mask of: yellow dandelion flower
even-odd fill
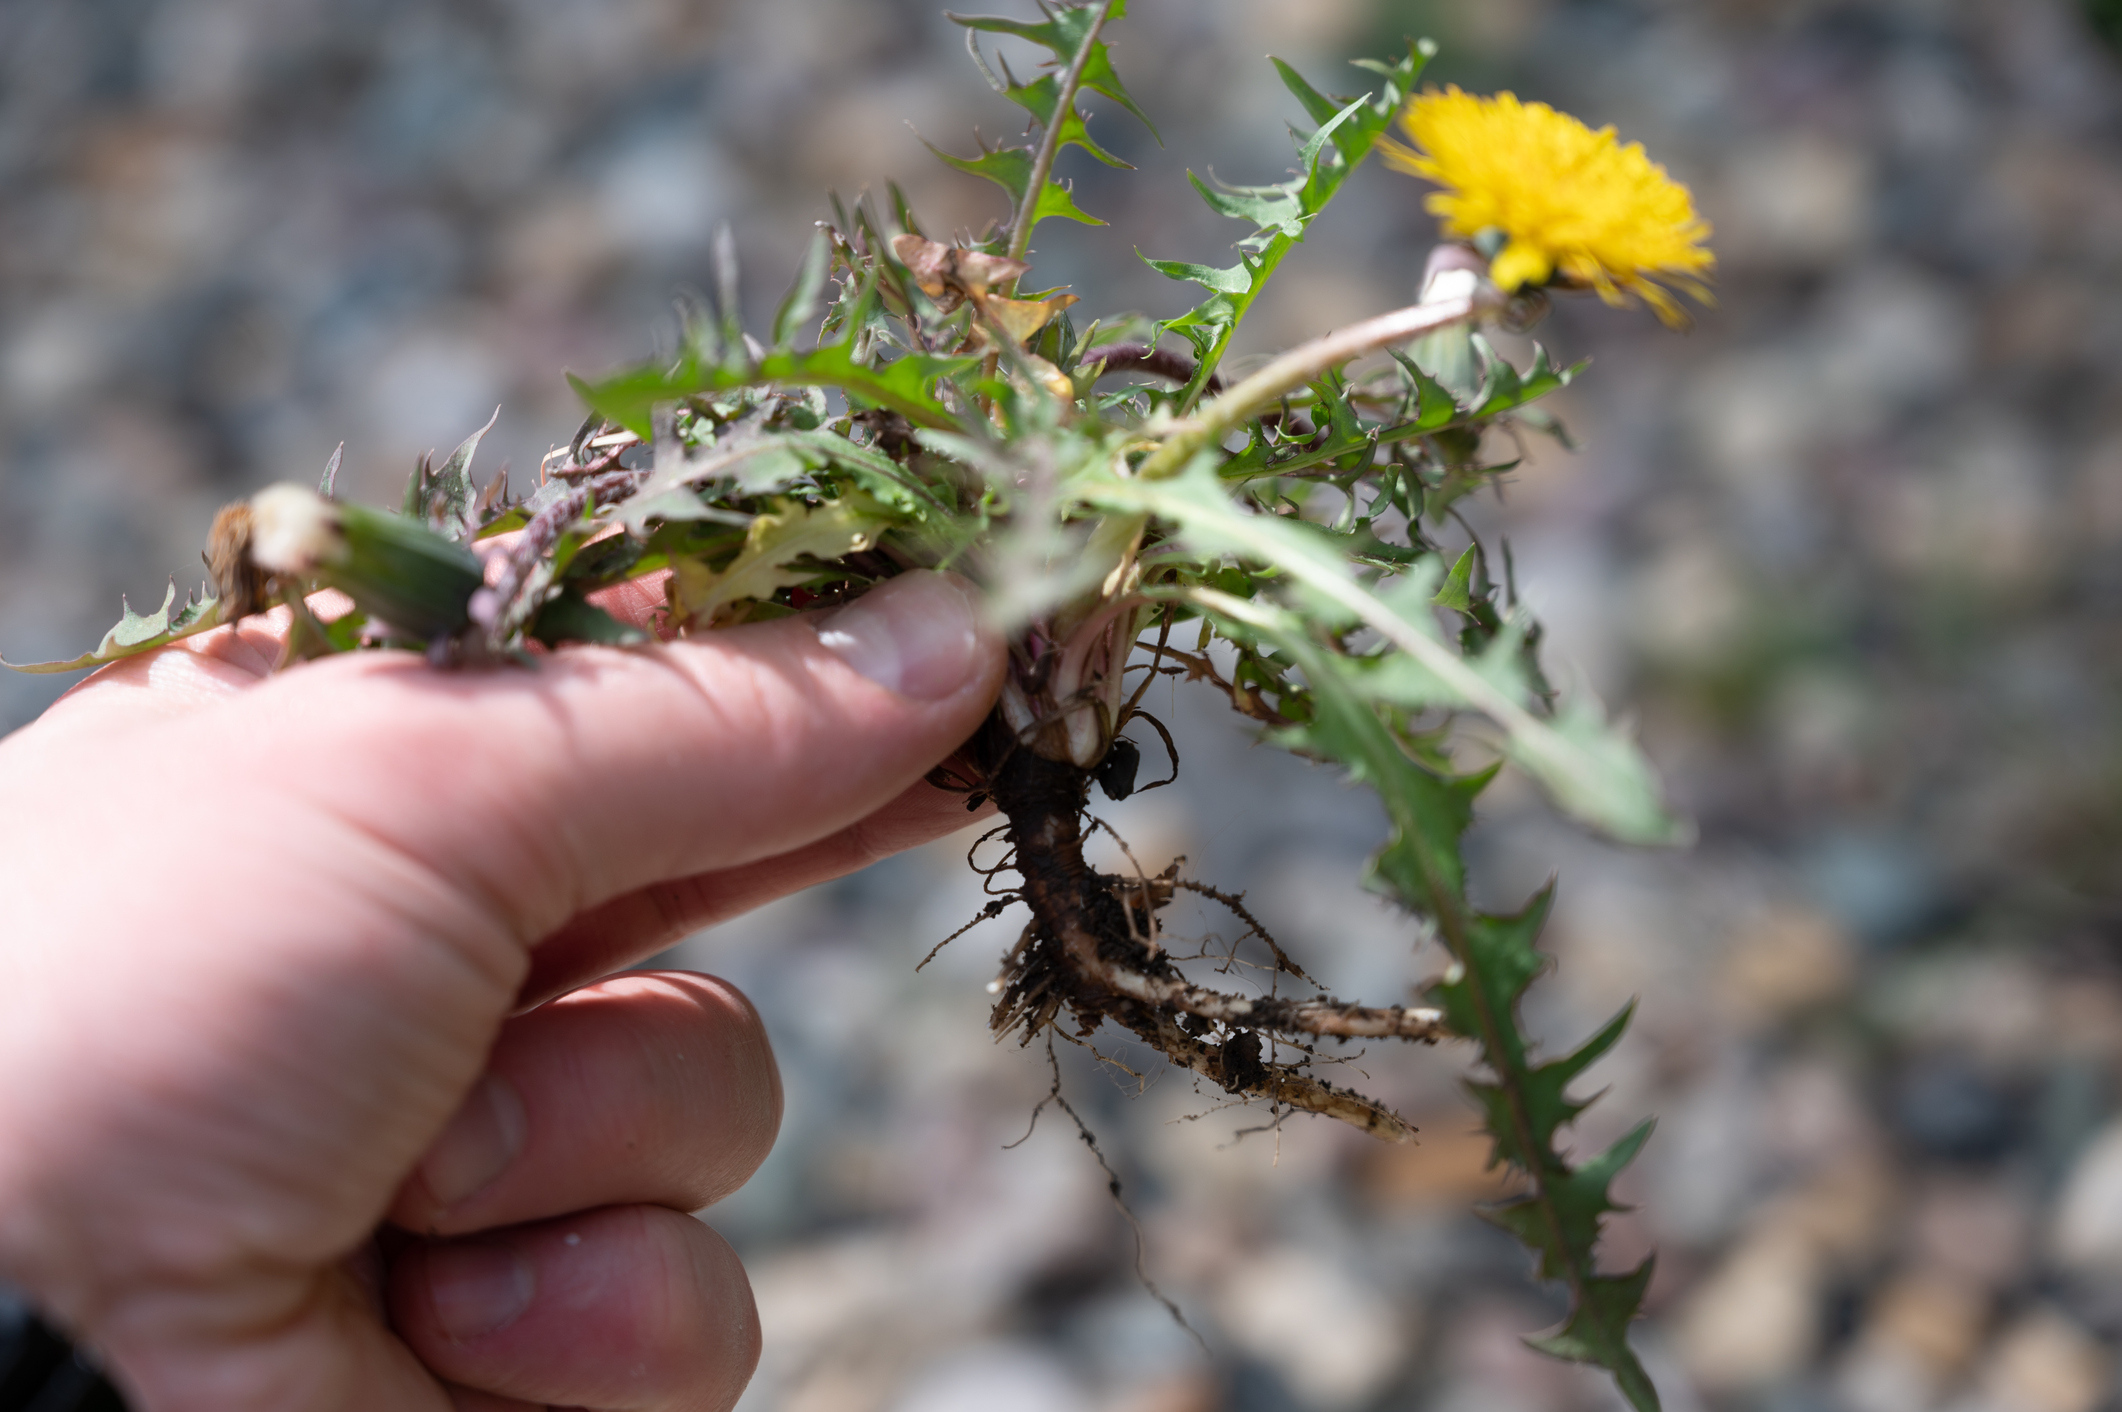
[[[1425,203],[1449,235],[1469,239],[1500,230],[1506,242],[1491,264],[1491,279],[1506,292],[1558,281],[1595,290],[1609,303],[1623,304],[1630,292],[1645,299],[1668,325],[1684,325],[1687,316],[1659,279],[1675,285],[1707,304],[1711,299],[1702,281],[1715,262],[1704,244],[1712,229],[1695,211],[1690,191],[1649,160],[1639,143],[1619,144],[1612,126],[1597,131],[1541,102],[1524,104],[1507,91],[1485,99],[1454,87],[1417,96],[1399,121],[1414,147],[1386,144],[1387,162],[1442,186]]]

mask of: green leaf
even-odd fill
[[[549,599],[540,607],[528,630],[528,635],[552,648],[568,641],[610,645],[632,645],[652,641],[651,635],[640,628],[621,622],[582,595],[578,589],[571,585]]]
[[[96,648],[71,660],[36,663],[10,663],[0,658],[0,665],[24,674],[54,674],[97,666],[146,652],[220,625],[219,602],[214,598],[188,599],[180,606],[175,603],[176,590],[172,579],[159,609],[148,615],[138,614],[121,598],[121,621],[110,629]]]
[[[1479,334],[1470,334],[1470,340],[1483,368],[1483,384],[1475,399],[1475,410],[1469,414],[1469,420],[1485,419],[1522,406],[1569,384],[1587,364],[1583,360],[1567,369],[1558,370],[1551,367],[1545,347],[1535,344],[1533,367],[1522,374]]]
[[[752,600],[765,600],[781,588],[806,582],[813,576],[810,570],[789,568],[799,559],[830,561],[872,546],[878,534],[893,522],[893,516],[878,503],[858,494],[819,506],[786,501],[774,512],[758,516],[749,528],[742,551],[719,573],[687,560],[675,563],[670,597],[681,621],[712,622],[736,605]]]
[[[1106,221],[1084,212],[1074,204],[1071,188],[1051,178],[1043,187],[1032,217],[1034,224],[1050,217],[1059,217],[1094,226],[1107,225]]]
[[[1297,191],[1284,187],[1233,188],[1223,189],[1210,186],[1189,170],[1187,174],[1190,184],[1212,210],[1225,217],[1247,221],[1259,228],[1272,228],[1292,240],[1300,240],[1304,222],[1314,213],[1307,211]]]
[[[1563,811],[1626,842],[1679,843],[1689,834],[1659,806],[1654,777],[1626,735],[1607,728],[1596,705],[1578,701],[1551,723],[1525,709],[1521,673],[1499,677],[1496,669],[1516,659],[1516,643],[1510,643],[1508,659],[1491,655],[1471,663],[1443,643],[1426,612],[1407,612],[1359,585],[1347,564],[1315,535],[1279,516],[1243,513],[1223,491],[1210,453],[1179,477],[1158,481],[1087,475],[1079,491],[1098,508],[1159,516],[1180,526],[1181,537],[1203,555],[1235,554],[1280,568],[1307,594],[1306,603],[1353,615],[1417,661],[1468,705],[1504,727],[1509,756],[1541,783]]]
[[[1095,44],[1085,62],[1080,81],[1082,85],[1115,101],[1145,126],[1161,147],[1161,136],[1149,118],[1130,96],[1111,65],[1108,46],[1101,42]],[[1124,12],[1124,5],[1116,5],[1111,18],[1119,18]]]
[[[1569,1319],[1555,1335],[1525,1338],[1528,1346],[1558,1358],[1597,1365],[1611,1371],[1622,1394],[1637,1412],[1658,1412],[1660,1401],[1654,1385],[1626,1341],[1626,1327],[1637,1317],[1654,1268],[1654,1261],[1648,1258],[1634,1271],[1624,1276],[1601,1276],[1585,1281]]]
[[[656,405],[680,398],[739,388],[781,384],[835,387],[856,401],[893,410],[919,426],[950,429],[958,422],[928,390],[938,379],[966,371],[978,365],[978,359],[913,353],[874,367],[854,359],[851,341],[841,341],[805,353],[777,348],[760,360],[706,361],[689,352],[670,367],[647,365],[592,384],[570,374],[570,382],[591,410],[647,439],[652,435],[650,414]]]
[[[803,326],[814,317],[830,263],[830,245],[821,230],[814,234],[795,282],[776,312],[772,333],[774,346],[778,349],[790,349]]]
[[[496,424],[500,410],[499,406],[487,423],[464,440],[439,469],[430,468],[424,460],[414,473],[414,485],[408,489],[408,513],[416,514],[441,533],[458,542],[467,544],[476,534],[474,510],[478,494],[470,476],[470,465],[483,436]]]
[[[1132,170],[1132,165],[1103,148],[1090,135],[1084,120],[1071,103],[1065,112],[1060,109],[1061,77],[1050,73],[1028,84],[1006,89],[1004,95],[1026,109],[1045,127],[1057,130],[1056,151],[1072,146],[1081,148],[1109,167]]]
[[[1397,350],[1387,350],[1406,376],[1415,398],[1415,419],[1380,434],[1380,443],[1401,438],[1393,434],[1417,435],[1445,426],[1459,416],[1458,404],[1451,393],[1441,382],[1424,371],[1414,360]]]
[[[1252,267],[1245,261],[1234,267],[1222,268],[1178,261],[1155,260],[1142,255],[1138,248],[1136,254],[1149,266],[1171,279],[1195,283],[1214,291],[1243,294],[1250,291],[1253,283]]]
[[[1541,783],[1562,810],[1592,823],[1621,840],[1634,843],[1677,845],[1691,841],[1692,829],[1670,817],[1662,807],[1655,776],[1625,730],[1610,726],[1596,700],[1580,695],[1564,705],[1552,723],[1534,720],[1529,729],[1513,730],[1506,749],[1511,759]]]
[[[1470,544],[1452,567],[1431,601],[1440,606],[1462,612],[1470,610],[1472,606],[1470,591],[1471,577],[1478,550]]]
[[[1276,63],[1309,115],[1321,126],[1300,146],[1300,173],[1294,180],[1272,187],[1212,189],[1188,171],[1188,179],[1213,210],[1255,224],[1256,233],[1238,243],[1253,271],[1250,285],[1243,291],[1218,290],[1195,309],[1160,325],[1160,331],[1180,332],[1194,343],[1199,355],[1195,376],[1179,396],[1181,409],[1193,407],[1217,369],[1237,328],[1288,251],[1302,240],[1306,225],[1326,207],[1389,126],[1420,69],[1423,56],[1412,51],[1408,60],[1390,68],[1379,93],[1333,106],[1280,61]]]
[[[930,151],[948,165],[960,171],[977,176],[1001,186],[1010,197],[1012,209],[1022,202],[1030,181],[1034,155],[1024,147],[1008,147],[985,151],[977,158],[960,158],[924,140]]]
[[[946,13],[951,20],[972,30],[1008,34],[1044,46],[1053,53],[1055,63],[1068,63],[1081,51],[1095,17],[1095,5],[1055,8],[1046,22],[1037,24],[994,17],[969,17]],[[1115,101],[1157,135],[1155,126],[1130,96],[1112,66],[1108,45],[1102,40],[1091,44],[1082,66],[1080,84]],[[1115,0],[1107,21],[1122,19],[1126,13],[1125,0]]]
[[[1298,100],[1314,123],[1325,123],[1335,116],[1346,104],[1347,100],[1335,101],[1321,94],[1291,66],[1278,57],[1270,56],[1270,60],[1274,65],[1285,86]]]

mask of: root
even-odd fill
[[[1166,1056],[1232,1092],[1339,1119],[1388,1140],[1406,1141],[1414,1131],[1380,1104],[1289,1067],[1261,1060],[1261,1034],[1334,1038],[1399,1038],[1430,1043],[1446,1034],[1441,1011],[1416,1006],[1367,1007],[1324,996],[1301,999],[1233,995],[1194,985],[1157,943],[1156,914],[1184,886],[1226,906],[1268,944],[1280,971],[1304,975],[1235,896],[1178,880],[1175,866],[1160,877],[1117,878],[1097,872],[1084,861],[1084,814],[1091,771],[1036,755],[996,720],[981,737],[990,766],[986,785],[1008,819],[1009,857],[985,875],[1012,866],[1021,880],[1011,895],[1031,907],[1033,920],[1005,962],[991,1023],[999,1036],[1021,1031],[1026,1044],[1067,1009],[1085,1037],[1107,1018],[1134,1032]]]
[[[1146,1266],[1146,1240],[1140,1221],[1126,1201],[1121,1180],[1103,1152],[1090,1128],[1063,1095],[1061,1075],[1050,1032],[1046,1051],[1051,1074],[1051,1085],[1047,1094],[1035,1108],[1024,1136],[1005,1146],[1005,1150],[1015,1148],[1030,1138],[1040,1114],[1049,1103],[1058,1106],[1074,1123],[1079,1137],[1088,1148],[1107,1178],[1107,1190],[1116,1208],[1130,1229],[1134,1249],[1133,1270],[1139,1284],[1201,1348],[1204,1354],[1209,1352],[1206,1342],[1172,1299],[1163,1293],[1149,1275]]]
[[[1242,1032],[1218,1046],[1207,1044],[1182,1030],[1169,1016],[1150,1014],[1141,1027],[1128,1026],[1170,1058],[1233,1093],[1266,1098],[1273,1103],[1343,1121],[1384,1140],[1398,1143],[1412,1140],[1417,1130],[1375,1100],[1311,1077],[1291,1067],[1261,1060],[1258,1036]]]

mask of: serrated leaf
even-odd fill
[[[1395,349],[1387,350],[1407,378],[1415,400],[1413,421],[1402,424],[1381,435],[1381,441],[1393,439],[1392,433],[1415,435],[1440,428],[1459,416],[1459,407],[1451,392],[1437,379],[1431,376],[1412,358]]]
[[[1468,337],[1481,362],[1484,382],[1474,400],[1474,410],[1468,414],[1470,420],[1484,419],[1521,407],[1569,384],[1587,363],[1582,361],[1566,369],[1553,369],[1545,347],[1535,343],[1533,365],[1522,374],[1477,332]]]
[[[1470,591],[1471,576],[1477,555],[1476,547],[1469,545],[1452,567],[1432,598],[1432,602],[1445,608],[1463,612],[1470,610],[1472,606]]]
[[[1299,102],[1314,123],[1325,123],[1335,116],[1345,105],[1347,100],[1335,101],[1321,94],[1291,66],[1277,57],[1269,56],[1285,86]]]
[[[1234,267],[1222,268],[1179,261],[1156,260],[1142,255],[1138,248],[1136,254],[1149,266],[1170,279],[1198,284],[1213,291],[1228,293],[1245,293],[1251,290],[1253,282],[1253,270],[1245,261]]]
[[[1161,147],[1161,136],[1153,123],[1128,93],[1111,64],[1108,45],[1101,42],[1093,45],[1084,63],[1080,84],[1115,101],[1145,126]],[[1119,18],[1124,12],[1124,6],[1116,6],[1112,18]]]
[[[1316,601],[1355,616],[1419,662],[1468,704],[1504,727],[1510,757],[1534,776],[1563,811],[1626,842],[1678,843],[1688,835],[1659,805],[1654,777],[1626,735],[1608,729],[1596,705],[1579,700],[1552,723],[1535,716],[1491,670],[1505,659],[1488,657],[1478,668],[1436,638],[1433,624],[1399,610],[1357,582],[1345,562],[1308,532],[1277,516],[1243,513],[1224,492],[1208,455],[1182,475],[1166,481],[1111,478],[1084,482],[1084,494],[1100,507],[1160,516],[1180,526],[1181,536],[1205,555],[1237,554],[1281,568]]]
[[[1216,370],[1236,330],[1289,250],[1302,239],[1306,224],[1324,209],[1389,126],[1421,63],[1413,58],[1393,70],[1396,82],[1387,82],[1380,97],[1353,100],[1323,117],[1312,109],[1313,101],[1327,102],[1298,77],[1299,100],[1321,125],[1300,149],[1301,175],[1279,186],[1216,191],[1188,172],[1189,180],[1214,210],[1256,223],[1256,234],[1238,243],[1253,271],[1250,286],[1244,292],[1218,290],[1194,310],[1159,325],[1160,331],[1180,332],[1195,344],[1198,355],[1196,374],[1179,396],[1180,408],[1189,408],[1199,399]],[[1335,154],[1332,161],[1323,160],[1330,144]]]
[[[1656,1389],[1626,1340],[1627,1325],[1637,1317],[1655,1266],[1648,1258],[1635,1271],[1623,1276],[1601,1276],[1585,1283],[1569,1320],[1555,1335],[1527,1337],[1524,1341],[1532,1349],[1566,1360],[1593,1364],[1609,1370],[1634,1412],[1659,1412],[1660,1402]]]
[[[1510,757],[1543,785],[1561,808],[1622,840],[1632,843],[1678,845],[1691,839],[1691,831],[1664,812],[1654,774],[1625,731],[1609,725],[1596,701],[1582,694],[1565,704],[1552,723],[1533,720],[1531,728],[1513,732],[1507,748]]]
[[[1033,224],[1051,217],[1063,218],[1093,226],[1105,226],[1107,222],[1083,211],[1074,203],[1071,188],[1056,180],[1049,179],[1042,188],[1039,199],[1033,213]]]
[[[610,645],[633,645],[652,641],[651,635],[638,627],[621,622],[570,586],[546,600],[532,620],[527,635],[552,648],[570,642]]]
[[[476,530],[474,511],[478,492],[470,477],[470,466],[482,438],[497,423],[500,410],[498,405],[489,421],[459,444],[442,466],[426,476],[420,508],[429,524],[439,532],[461,543],[469,542]]]
[[[1276,230],[1293,240],[1300,238],[1303,224],[1310,214],[1295,191],[1280,187],[1244,188],[1222,188],[1210,186],[1189,169],[1187,175],[1189,182],[1204,202],[1219,215],[1248,222],[1256,227]]]
[[[719,573],[690,560],[676,561],[670,594],[675,618],[680,622],[713,623],[741,603],[767,599],[780,588],[809,581],[813,571],[789,567],[800,559],[834,560],[873,546],[877,535],[893,521],[889,512],[868,497],[856,494],[818,506],[784,500],[773,513],[758,515],[747,531],[744,545],[736,557]]]
[[[1007,88],[1004,95],[1030,112],[1042,125],[1055,131],[1056,151],[1072,146],[1082,149],[1107,166],[1133,171],[1132,165],[1103,148],[1089,133],[1085,121],[1071,103],[1065,111],[1060,108],[1061,76],[1049,74],[1022,86]]]
[[[778,349],[790,348],[806,323],[815,317],[831,259],[830,247],[824,232],[815,232],[807,249],[804,262],[790,290],[777,310],[772,329],[773,344]]]
[[[569,380],[590,409],[647,439],[651,434],[651,410],[659,404],[679,398],[738,388],[779,384],[833,387],[864,403],[893,410],[919,426],[949,429],[958,423],[928,389],[939,379],[976,367],[978,358],[909,354],[875,367],[855,361],[850,342],[842,341],[807,352],[776,349],[757,361],[706,362],[689,354],[670,367],[646,366],[592,384],[571,374]]]
[[[1054,9],[1046,22],[1037,24],[995,17],[969,17],[946,13],[951,20],[972,30],[1008,34],[1043,46],[1051,51],[1057,64],[1071,61],[1083,48],[1095,18],[1095,6],[1086,5]],[[1157,135],[1155,126],[1130,96],[1112,66],[1108,45],[1101,41],[1092,42],[1082,61],[1080,84],[1115,101]],[[1107,17],[1108,21],[1125,17],[1125,0],[1115,0]]]
[[[144,653],[220,625],[219,602],[207,596],[195,601],[188,597],[183,605],[177,605],[175,583],[171,580],[159,609],[144,616],[133,611],[127,601],[121,598],[121,620],[107,632],[96,648],[71,660],[16,664],[0,658],[0,665],[24,674],[55,674],[101,665]]]
[[[1012,210],[1022,202],[1030,181],[1034,156],[1027,148],[1007,147],[984,152],[977,158],[960,158],[930,143],[925,143],[931,152],[948,165],[960,171],[977,176],[1001,186],[1011,199]]]

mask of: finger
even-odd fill
[[[427,1366],[449,1383],[535,1404],[682,1412],[721,1412],[734,1404],[757,1362],[760,1333],[750,1291],[736,1256],[719,1236],[688,1216],[656,1206],[621,1206],[470,1238],[417,1244],[401,1255],[391,1271],[392,1325]]]
[[[942,838],[994,813],[990,806],[968,813],[964,797],[920,781],[873,814],[830,836],[785,854],[735,868],[711,871],[656,884],[619,897],[574,918],[537,946],[518,1004],[527,1008],[654,954],[686,936],[818,883],[849,874],[891,855]]]
[[[539,939],[582,911],[644,886],[784,854],[844,829],[897,797],[970,734],[993,700],[1004,661],[998,637],[954,580],[928,572],[899,576],[823,622],[801,617],[711,633],[682,643],[638,649],[570,648],[528,672],[438,672],[408,653],[349,654],[278,676],[196,722],[217,737],[206,752],[269,775],[273,792],[319,807],[369,844],[381,843],[493,907],[520,942]]]
[[[448,1398],[399,1337],[393,1335],[351,1280],[290,1266],[276,1278],[250,1282],[240,1292],[187,1289],[182,1299],[166,1292],[116,1303],[97,1327],[97,1342],[132,1407],[203,1412],[223,1408],[285,1409],[289,1412],[352,1412],[386,1408],[396,1412],[446,1412]],[[0,1405],[17,1410],[26,1405],[9,1399]]]
[[[771,1147],[782,1113],[782,1093],[770,1045],[758,1014],[735,988],[713,977],[684,972],[644,972],[618,976],[515,1018],[503,1028],[485,1074],[397,1195],[389,1218],[405,1228],[443,1235],[483,1230],[605,1205],[651,1203],[689,1212],[733,1192],[754,1172]]]
[[[546,1405],[509,1398],[471,1389],[452,1387],[447,1390],[450,1396],[452,1412],[554,1412]]]

